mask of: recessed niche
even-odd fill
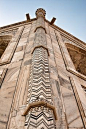
[[[1,57],[9,43],[12,38],[12,36],[10,35],[3,35],[5,36],[0,36],[0,59]]]
[[[82,74],[86,76],[86,51],[71,44],[66,44],[67,48],[68,51],[74,65],[76,70],[77,71]]]

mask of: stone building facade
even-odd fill
[[[60,28],[54,24],[55,18],[49,21],[45,18],[46,13],[44,9],[39,8],[36,12],[36,18],[30,19],[29,14],[26,14],[27,20],[0,28],[0,129],[86,129],[86,44],[82,41]]]

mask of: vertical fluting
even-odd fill
[[[52,98],[51,87],[50,82],[49,71],[48,56],[48,52],[46,47],[47,47],[45,31],[45,26],[44,22],[45,12],[43,9],[39,9],[36,11],[37,21],[35,33],[34,46],[32,56],[32,61],[30,77],[29,82],[29,86],[27,100],[27,105],[29,105],[34,104],[35,106],[31,107],[26,116],[26,119],[25,123],[26,129],[34,128],[39,129],[55,129],[55,120],[53,112],[53,110],[47,106],[45,105],[53,105]],[[38,102],[40,102],[40,106],[39,104]]]

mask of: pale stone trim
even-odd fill
[[[86,49],[86,43],[82,41],[81,42],[78,38],[77,40],[76,37],[72,37],[64,33],[60,32],[60,34],[69,40],[73,42],[77,45]]]
[[[46,19],[45,18],[45,22],[47,22],[51,27],[60,32],[61,35],[72,41],[77,44],[78,41],[78,45],[85,47],[86,47],[86,43],[82,41],[76,37],[64,30],[57,26],[53,24],[54,25],[49,24],[52,22],[50,22]],[[28,20],[20,22],[9,25],[2,27],[0,27],[0,31],[4,31],[12,28],[12,29],[16,27],[14,26],[19,27],[23,25],[25,25],[29,23],[30,24],[31,24],[33,20],[34,21],[38,18],[32,18],[34,19],[30,19],[32,20],[28,22],[26,21]],[[8,27],[8,28],[7,29],[7,27]]]
[[[26,23],[22,24],[24,23],[20,24],[14,26],[1,29],[0,28],[0,33],[5,32],[12,31],[13,30],[20,29],[18,28],[26,25],[32,24],[32,22],[28,22],[30,23],[27,22]]]
[[[41,47],[47,50],[48,55],[49,57],[49,52],[48,48],[44,47],[46,46],[40,45],[38,46],[37,46],[32,50],[31,54],[33,54],[33,53],[36,48],[40,48]]]
[[[77,76],[83,79],[84,80],[86,80],[86,76],[85,76],[74,69],[73,69],[69,67],[67,67],[67,71],[68,71]]]
[[[3,68],[5,69],[0,69],[0,88],[1,86],[3,81],[7,71],[7,68]]]
[[[69,77],[71,84],[75,97],[78,107],[80,114],[81,115],[84,127],[86,128],[86,119],[84,110],[79,96],[75,85],[74,80],[72,77]]]
[[[67,54],[68,58],[67,58],[65,53],[64,50],[67,51],[66,47],[61,38],[61,34],[60,36],[59,32],[55,31],[56,36],[58,41],[59,46],[63,57],[64,62],[66,66],[67,71],[70,72],[75,75],[83,79],[84,80],[86,80],[86,76],[82,74],[77,71],[76,70],[70,57],[69,54]]]
[[[42,106],[47,107],[52,110],[53,110],[54,115],[56,120],[57,120],[57,117],[55,107],[49,103],[42,100],[40,101],[34,102],[29,104],[25,110],[23,114],[24,116],[27,115],[28,112],[31,108],[38,107]]]
[[[83,75],[76,71],[73,64],[71,59],[70,56],[67,58],[65,52],[67,51],[66,48],[66,47],[63,41],[62,40],[61,36],[59,32],[55,31],[55,32],[58,42],[63,58],[64,62],[66,66],[67,71],[68,71],[77,76],[85,80],[86,80],[86,76]],[[86,127],[86,120],[84,110],[79,96],[75,85],[74,81],[72,77],[69,77],[71,83],[71,87],[72,86],[76,101],[77,101],[77,103],[80,113],[81,114],[84,125],[85,129]],[[67,59],[70,58],[70,61]]]
[[[26,21],[28,20],[20,22],[9,25],[1,27],[0,28],[0,32],[7,30],[13,29],[21,26],[31,24],[33,20],[34,22],[36,19],[37,18],[33,18],[33,19],[30,20],[32,21]]]
[[[59,27],[53,24],[52,26],[49,21],[46,19],[45,18],[45,22],[49,23],[50,26],[60,32],[61,34],[62,35],[67,38],[71,40],[76,43],[78,42],[78,45],[82,45],[82,43],[85,47],[86,45],[86,43],[77,38],[71,34],[67,32]],[[9,25],[2,27],[0,27],[0,31],[4,31],[12,28],[12,29],[18,27],[22,26],[23,25],[27,25],[28,23],[31,24],[33,20],[34,21],[38,18],[32,18],[34,19],[30,19],[32,20],[28,22],[26,21],[28,20],[20,22]],[[15,27],[15,26],[16,26],[17,27]],[[7,29],[7,27],[8,27],[8,28]]]
[[[78,45],[85,47],[86,47],[86,43],[85,42],[81,40],[69,33],[57,26],[53,24],[52,26],[48,20],[45,21],[48,22],[50,26],[60,33],[61,35],[72,41],[77,44],[78,41]]]
[[[13,37],[6,49],[2,56],[0,60],[0,65],[1,65],[5,64],[10,63],[11,60],[16,48],[22,33],[24,29],[24,26],[20,27],[16,33],[15,37],[14,35]]]
[[[74,44],[70,43],[72,42],[64,41],[64,43],[65,43],[67,48],[72,48],[70,49],[80,52],[78,53],[82,53],[85,54],[86,52],[86,47],[82,48],[84,47]],[[82,52],[78,50],[82,49]],[[77,44],[78,44],[78,43],[77,42]]]
[[[41,26],[40,26],[36,27],[36,28],[34,32],[37,32],[35,31],[39,28],[41,28],[45,30],[45,33],[47,33],[45,27]]]

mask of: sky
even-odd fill
[[[26,20],[26,16],[25,14],[29,13],[31,18],[35,18],[35,13],[36,9],[40,8],[44,8],[46,11],[46,19],[50,21],[54,17],[56,17],[56,20],[55,25],[56,25],[73,35],[78,38],[85,42],[86,42],[86,0],[0,0],[0,27],[11,24],[19,22]]]

